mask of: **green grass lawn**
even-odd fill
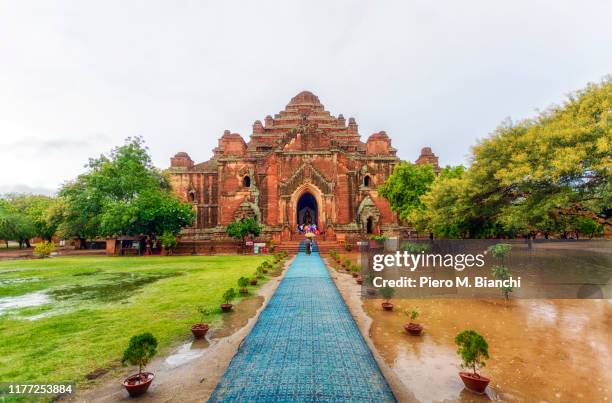
[[[197,306],[202,305],[215,309],[208,321],[213,324],[221,320],[219,306],[223,292],[231,287],[237,288],[237,279],[242,276],[250,277],[265,257],[255,256],[196,256],[192,257],[68,257],[39,260],[0,261],[0,381],[61,381],[82,382],[85,375],[97,369],[117,365],[130,336],[150,330],[159,340],[159,349],[162,353],[178,341],[190,337],[190,325],[198,321]],[[25,300],[38,300],[39,305],[26,307],[17,305]]]

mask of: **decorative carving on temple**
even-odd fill
[[[288,196],[292,194],[298,187],[307,182],[311,183],[318,187],[324,194],[333,194],[334,183],[325,179],[323,175],[316,170],[309,162],[301,165],[291,177],[287,179],[284,183],[280,183],[280,187],[281,195]]]

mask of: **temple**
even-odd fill
[[[193,240],[224,239],[226,225],[237,219],[251,216],[264,226],[262,238],[279,242],[299,239],[299,224],[316,224],[323,239],[339,241],[352,240],[372,234],[398,235],[405,228],[384,198],[378,195],[377,187],[386,180],[400,161],[388,135],[383,131],[371,135],[362,143],[355,118],[345,119],[342,113],[336,117],[327,112],[315,94],[305,91],[293,97],[282,112],[253,123],[250,139],[247,143],[241,135],[226,130],[219,140],[210,160],[195,164],[187,153],[181,151],[171,158],[170,174],[174,190],[184,200],[193,204],[197,216],[193,226],[184,230],[181,238]],[[438,171],[438,159],[427,146],[415,162],[432,164]]]

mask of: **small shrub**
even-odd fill
[[[403,242],[400,248],[402,251],[406,251],[411,254],[417,254],[426,252],[430,250],[430,245],[425,243],[417,243]]]
[[[408,316],[411,321],[413,321],[417,319],[418,318],[420,314],[418,310],[416,309],[411,310],[405,309],[404,312],[405,315]]]
[[[164,234],[159,237],[159,239],[161,243],[167,254],[172,255],[178,243],[177,237],[173,234],[169,232],[164,232]]]
[[[349,258],[345,258],[345,259],[342,265],[344,268],[349,269],[351,267],[352,263],[352,262]]]
[[[244,293],[248,292],[249,279],[246,277],[240,277],[237,282],[239,287],[240,287],[240,291]]]
[[[510,244],[499,243],[491,246],[489,246],[488,250],[496,259],[500,260],[500,261],[503,266],[504,262],[504,259],[509,253],[512,249],[512,245]]]
[[[222,303],[229,304],[237,297],[236,292],[234,288],[229,288],[231,289],[226,290],[222,296],[222,300],[224,302]]]
[[[200,322],[198,323],[202,324],[205,323],[206,318],[211,314],[211,310],[204,306],[198,306],[197,310],[200,316]]]
[[[261,265],[257,267],[256,272],[256,276],[261,279],[265,277],[264,274],[264,270],[265,270]]]
[[[496,279],[505,280],[510,278],[510,274],[508,269],[504,265],[505,257],[509,254],[512,249],[512,245],[508,244],[499,243],[491,246],[487,250],[497,259],[500,264],[492,268],[492,274]],[[508,301],[510,297],[510,293],[513,291],[512,287],[499,287],[505,300]]]
[[[478,369],[483,367],[486,365],[485,360],[489,358],[488,349],[488,344],[482,336],[473,330],[465,330],[455,336],[455,344],[458,346],[457,353],[462,359],[462,368],[468,368],[472,369],[473,373],[476,374]]]
[[[137,365],[139,368],[139,374],[142,374],[143,370],[150,361],[157,353],[156,349],[158,344],[157,340],[151,333],[148,332],[136,335],[131,338],[128,346],[124,352],[121,363],[125,365],[126,362],[132,365]]]
[[[56,250],[56,247],[54,243],[46,241],[45,241],[38,243],[35,245],[34,252],[35,255],[40,258],[45,258],[50,256],[50,254]]]
[[[376,276],[377,275],[373,272],[369,272],[364,278],[365,283],[369,285],[373,285],[373,281]]]
[[[351,267],[351,271],[356,272],[360,272],[361,270],[360,265],[356,264],[352,264]]]
[[[393,296],[395,292],[395,289],[391,287],[387,286],[380,288],[380,293],[383,298],[386,301],[384,302],[389,302]]]

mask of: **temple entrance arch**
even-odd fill
[[[323,229],[326,222],[327,212],[329,202],[319,188],[311,182],[307,181],[297,187],[288,199],[286,205],[285,215],[292,233],[296,232],[299,224],[305,224],[309,219],[311,224],[316,224],[318,228]]]
[[[314,196],[309,192],[304,192],[298,200],[296,209],[297,217],[297,225],[310,225],[318,223],[318,207],[317,202]]]

